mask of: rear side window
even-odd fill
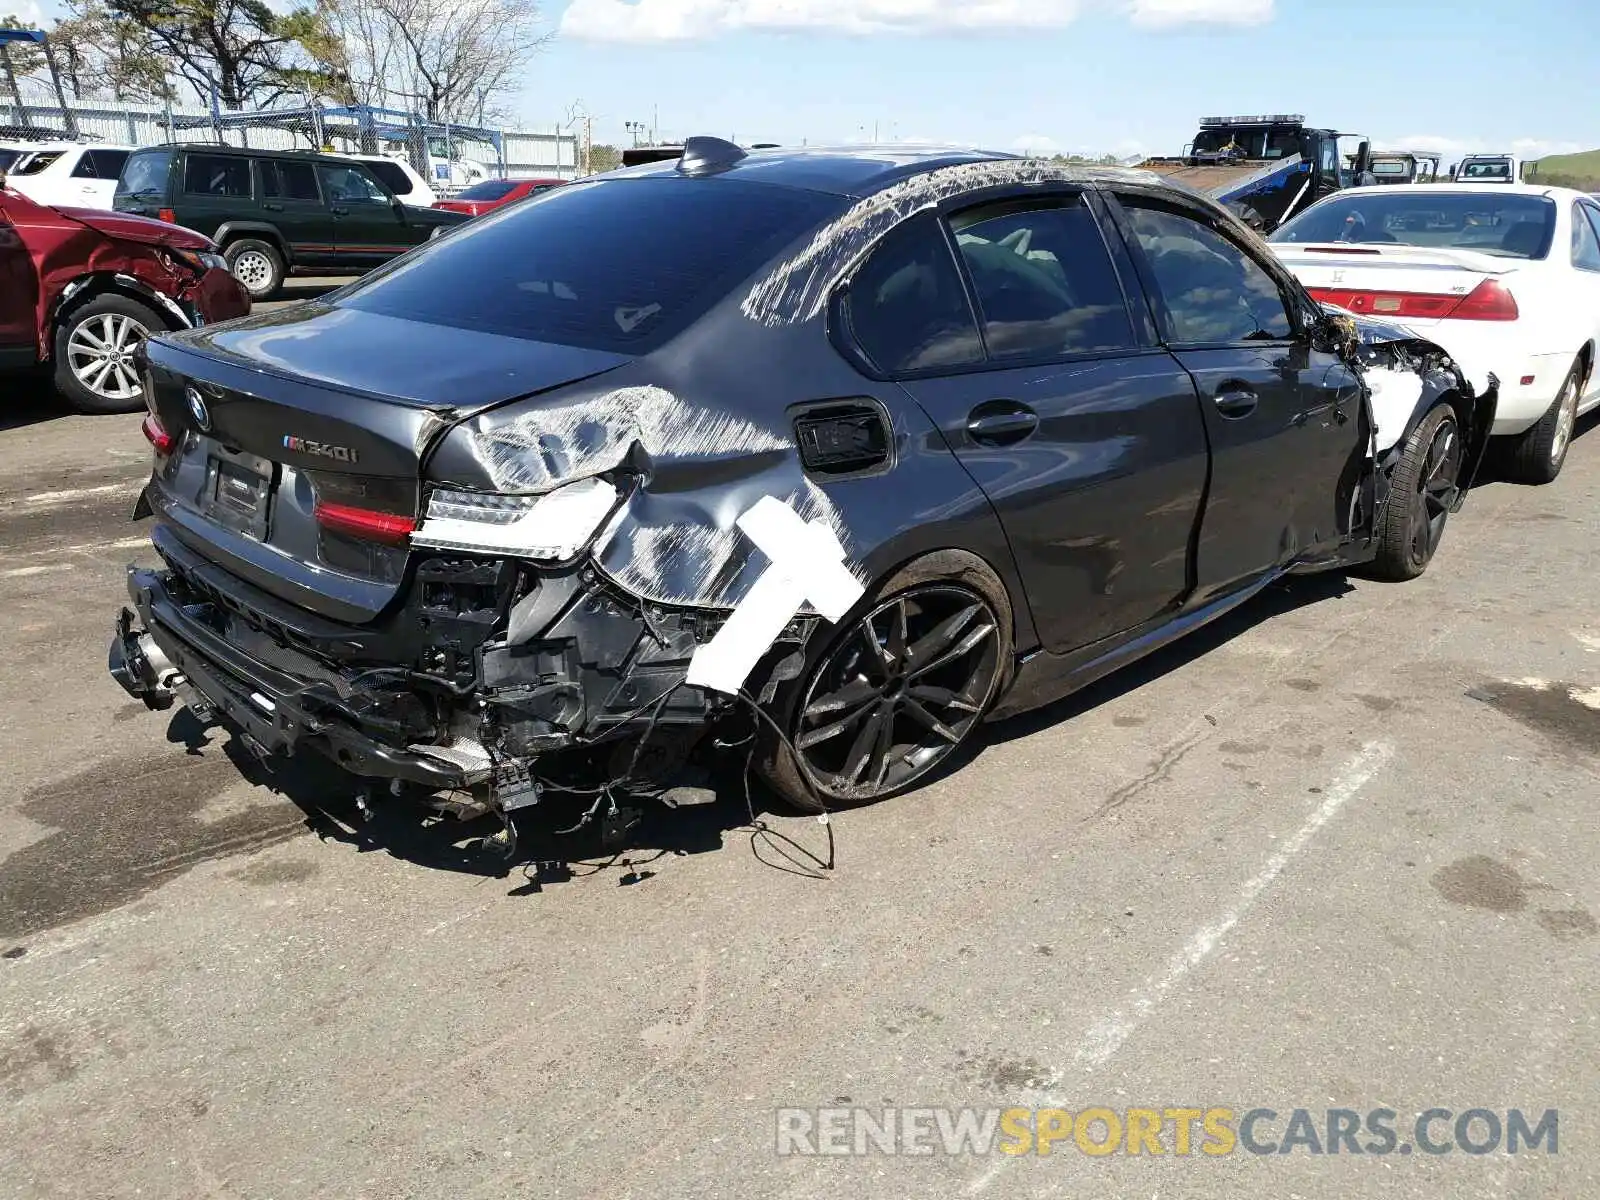
[[[166,193],[171,161],[170,151],[144,151],[130,155],[123,167],[115,192],[116,197],[165,197]]]
[[[92,152],[84,151],[79,154],[78,160],[71,172],[72,177],[94,179],[99,178]]]
[[[644,353],[682,329],[763,265],[782,247],[841,210],[844,200],[820,193],[726,180],[639,179],[599,181],[562,187],[538,203],[506,206],[367,276],[340,294],[339,306],[425,322],[596,349]]]
[[[13,169],[12,173],[18,175],[34,175],[42,172],[61,157],[61,151],[44,151],[31,153]]]
[[[908,221],[887,234],[850,283],[846,301],[847,324],[858,347],[883,373],[892,374],[982,363],[982,346],[954,259],[935,217],[929,216]]]
[[[951,222],[980,310],[989,356],[995,360],[1066,356],[1133,347],[1135,337],[1118,280],[1094,216],[1080,197],[1041,206],[1037,201],[1013,202],[960,213]]]
[[[276,160],[263,160],[261,164],[262,188],[265,196],[291,200],[316,201],[320,199],[314,166],[308,162]]]
[[[252,194],[250,162],[249,158],[191,153],[186,157],[184,175],[184,192],[193,195],[233,198],[249,198]]]
[[[395,162],[386,161],[365,161],[364,165],[379,181],[398,197],[405,197],[412,193],[414,185],[410,176]]]
[[[1293,328],[1277,284],[1264,268],[1233,242],[1195,219],[1159,209],[1129,206],[1128,213],[1136,237],[1148,261],[1166,309],[1168,339],[1179,343],[1216,344],[1289,339]]]
[[[1600,272],[1600,241],[1594,228],[1586,217],[1584,206],[1575,202],[1572,207],[1573,232],[1572,237],[1572,263],[1575,268],[1586,271]]]

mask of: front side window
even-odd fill
[[[989,355],[996,360],[1068,356],[1133,347],[1135,337],[1118,280],[1094,216],[1080,196],[1042,206],[1036,201],[1006,202],[960,213],[950,222],[977,299]]]
[[[389,200],[375,181],[360,168],[353,166],[333,166],[324,164],[317,167],[324,192],[329,203],[387,204]]]
[[[187,194],[226,198],[249,198],[252,193],[250,162],[249,158],[202,154],[189,154],[186,159],[184,175],[184,190]]]
[[[1134,234],[1147,259],[1166,310],[1167,336],[1174,342],[1192,344],[1231,344],[1240,342],[1285,340],[1292,336],[1293,327],[1277,283],[1259,263],[1229,239],[1195,219],[1166,210],[1131,206],[1128,213]]]
[[[1600,272],[1600,240],[1597,236],[1595,228],[1585,216],[1584,207],[1578,203],[1574,203],[1572,212],[1573,226],[1571,245],[1572,264],[1576,269],[1587,271]]]
[[[894,374],[976,364],[983,360],[982,346],[957,268],[937,221],[930,216],[909,220],[886,235],[850,283],[846,304],[847,323],[858,346],[882,372]]]

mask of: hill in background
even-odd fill
[[[1529,181],[1551,185],[1573,187],[1586,191],[1600,191],[1600,149],[1582,153],[1547,157],[1530,166],[1526,176]]]

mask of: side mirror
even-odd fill
[[[1358,179],[1370,174],[1371,153],[1371,144],[1369,140],[1364,140],[1358,145],[1353,166],[1353,173]]]

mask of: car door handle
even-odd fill
[[[1218,392],[1214,398],[1215,405],[1221,415],[1227,419],[1240,419],[1253,413],[1260,400],[1254,391],[1241,385],[1235,385]]]
[[[331,212],[336,216],[349,215],[349,211],[346,207],[335,206],[331,208]]]
[[[282,204],[268,202],[263,204],[262,208],[267,211],[280,212],[284,211]]]
[[[1014,444],[1027,438],[1038,428],[1039,416],[1025,405],[1009,401],[991,401],[972,410],[967,423],[967,431],[972,440],[980,444],[1000,446]]]

